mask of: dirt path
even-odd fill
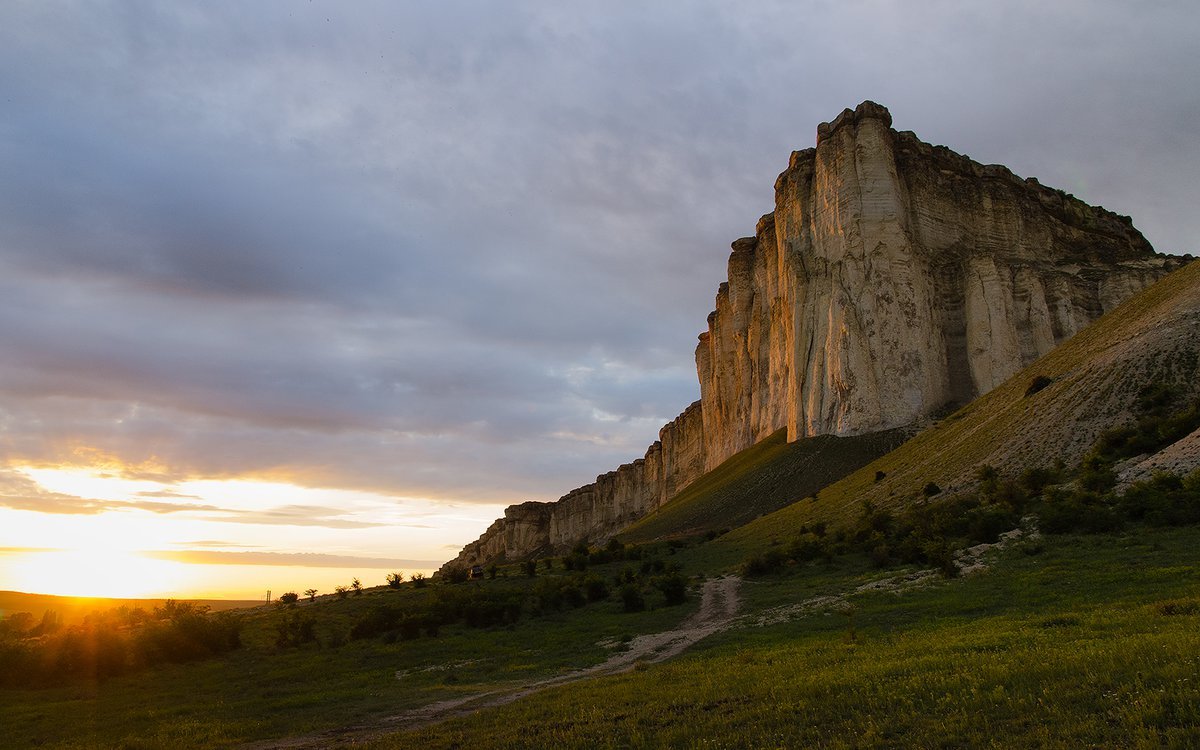
[[[484,709],[507,704],[545,689],[603,675],[618,674],[632,670],[640,663],[656,663],[675,656],[702,639],[729,627],[735,622],[739,606],[738,589],[741,579],[733,575],[707,581],[703,587],[700,608],[674,630],[634,637],[626,649],[593,666],[522,686],[506,688],[439,702],[380,719],[371,725],[341,728],[320,734],[278,739],[247,745],[256,750],[319,748],[358,742],[402,730],[417,728]]]

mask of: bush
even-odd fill
[[[623,608],[625,612],[637,612],[645,609],[645,601],[641,589],[635,584],[629,583],[622,586],[620,592]]]
[[[279,601],[284,604],[288,604],[288,605],[297,603],[299,599],[298,593],[294,592],[286,592],[279,597]]]
[[[1158,474],[1148,481],[1133,483],[1118,503],[1119,511],[1129,519],[1143,521],[1154,526],[1174,526],[1200,523],[1200,471],[1185,479],[1169,474]]]
[[[929,482],[923,489],[923,494],[927,497],[934,497],[942,492],[941,488],[935,482]]]
[[[794,559],[801,562],[806,562],[820,559],[831,560],[833,556],[831,547],[827,539],[822,536],[818,536],[813,533],[808,533],[795,538],[789,547],[788,554]],[[821,531],[825,531],[823,525]]]
[[[291,611],[278,620],[275,625],[277,635],[275,645],[281,648],[296,647],[316,640],[315,630],[317,621],[311,616],[298,611]]]
[[[535,577],[537,573],[537,565],[535,560],[527,560],[522,565],[525,574],[529,577]]]
[[[427,579],[423,573],[413,573],[410,578],[412,585],[416,588],[424,588],[427,584]]]
[[[398,589],[400,588],[404,578],[401,572],[388,573],[386,577],[386,581],[389,587],[393,589]]]
[[[347,597],[349,589],[345,586],[338,586],[334,588],[336,594],[339,599],[344,599]]]
[[[402,612],[399,607],[391,605],[378,605],[371,608],[357,619],[351,627],[349,635],[353,639],[360,639],[373,637],[393,630],[397,628]]]
[[[668,606],[673,606],[681,604],[685,602],[687,598],[687,579],[678,573],[674,573],[661,577],[655,580],[654,584],[664,596],[665,602]]]
[[[465,583],[469,578],[469,571],[464,567],[455,565],[445,569],[445,576],[447,581],[452,584],[458,584]]]
[[[583,585],[585,596],[589,602],[594,602],[603,600],[608,598],[610,594],[608,587],[604,579],[596,575],[592,574],[587,576],[584,580]]]
[[[760,577],[775,572],[786,563],[786,557],[783,552],[776,549],[772,549],[765,552],[754,555],[743,564],[743,574],[748,577]]]
[[[1044,375],[1039,375],[1034,377],[1024,393],[1025,397],[1031,396],[1046,388],[1055,381],[1051,378]]]
[[[198,606],[186,602],[178,603],[169,600],[163,607],[155,609],[156,621],[148,624],[139,634],[135,645],[146,663],[181,662],[196,660],[223,653],[240,647],[241,621],[230,612],[209,617],[206,607]]]
[[[1062,479],[1060,472],[1053,469],[1038,467],[1027,468],[1020,476],[1019,481],[1020,486],[1032,495],[1040,495],[1047,486],[1060,483]]]

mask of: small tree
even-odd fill
[[[349,589],[347,586],[335,586],[335,592],[339,599],[344,599],[347,597]]]
[[[388,586],[394,589],[399,589],[403,581],[403,573],[399,572],[395,572],[387,574],[386,579]]]
[[[279,597],[279,601],[285,604],[291,605],[298,602],[299,596],[296,592],[286,592]]]
[[[315,602],[315,597],[318,592],[314,587],[309,589],[305,590],[304,594],[308,597],[310,602]]]
[[[363,588],[362,584],[359,578],[355,576],[351,583],[351,587],[354,591],[355,595],[357,596],[362,594]]]

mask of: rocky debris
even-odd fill
[[[734,241],[724,282],[695,351],[701,398],[665,427],[644,456],[551,503],[506,514],[448,565],[466,565],[523,558],[545,550],[563,551],[581,540],[602,541],[669,500],[705,472],[785,426],[789,441],[820,434],[857,435],[914,424],[980,396],[1185,260],[1156,254],[1129,219],[1014,174],[1001,165],[985,165],[892,128],[889,110],[870,101],[817,127],[817,147],[795,152],[776,183],[776,209],[759,220],[755,236]]]

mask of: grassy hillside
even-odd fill
[[[634,543],[687,536],[737,527],[792,503],[843,477],[901,444],[908,434],[902,429],[851,437],[820,436],[791,443],[786,442],[786,430],[780,430],[768,438],[732,457],[699,479],[657,511],[634,524],[618,536],[623,540]]]
[[[986,464],[996,467],[1002,476],[1012,477],[1029,467],[1048,467],[1059,461],[1076,464],[1104,430],[1134,421],[1133,406],[1141,389],[1150,382],[1173,383],[1184,395],[1200,395],[1200,262],[1193,262],[1138,294],[990,392],[927,429],[894,450],[819,492],[816,501],[800,501],[733,531],[717,541],[699,563],[710,569],[733,566],[751,552],[781,541],[801,527],[817,522],[842,524],[859,515],[865,501],[879,507],[896,507],[911,504],[930,481],[949,492],[969,487],[978,468]],[[1031,384],[1038,377],[1051,379],[1049,385],[1027,396]]]
[[[571,604],[551,599],[558,585],[577,578],[560,563],[549,571],[542,564],[533,578],[515,566],[496,570],[497,578],[458,584],[430,583],[419,589],[408,581],[399,589],[380,587],[343,597],[325,596],[291,606],[260,607],[240,613],[242,647],[217,657],[177,664],[163,664],[106,679],[75,678],[44,687],[0,687],[0,748],[54,747],[129,748],[228,747],[254,740],[320,731],[365,722],[405,709],[553,676],[600,662],[636,635],[667,629],[696,609],[695,598],[669,607],[646,576],[644,611],[626,612],[613,579],[627,569],[662,568],[669,549],[661,545],[639,551],[639,558],[592,565],[588,572],[609,582],[610,594],[596,602]],[[394,630],[365,637],[353,637],[354,627],[380,608],[415,613],[444,595],[468,599],[478,594],[486,601],[524,601],[516,620],[474,628],[460,618],[431,637],[424,629],[411,641]],[[311,620],[313,641],[281,646],[281,628],[302,620]],[[0,629],[0,663],[7,646]]]
[[[495,579],[385,589],[242,613],[242,648],[203,661],[155,666],[106,680],[76,680],[41,688],[0,688],[0,747],[222,747],[302,734],[290,747],[325,747],[334,739],[385,747],[1194,747],[1200,745],[1200,524],[1162,529],[1131,514],[1120,531],[1089,535],[1025,536],[1001,549],[977,553],[983,569],[952,579],[878,560],[854,544],[824,558],[787,560],[801,527],[861,525],[865,503],[900,516],[932,481],[949,495],[973,485],[981,465],[995,466],[1001,478],[1060,459],[1075,467],[1103,430],[1134,420],[1139,393],[1151,382],[1171,384],[1182,399],[1200,395],[1200,264],[1192,264],[1144,292],[996,390],[892,451],[814,493],[805,484],[812,463],[842,474],[880,445],[833,439],[785,445],[778,436],[732,459],[628,534],[631,539],[667,538],[630,548],[576,552],[528,575],[518,565],[497,570]],[[785,562],[740,585],[741,617],[676,660],[549,689],[469,717],[407,731],[396,717],[431,703],[518,692],[521,686],[594,666],[642,641],[640,635],[675,631],[681,621],[703,611],[696,592],[717,574],[740,569],[748,555],[780,550]],[[470,604],[430,634],[426,617],[440,606]],[[1005,523],[1052,504],[1042,497],[1005,508]],[[990,513],[1006,503],[1000,483],[975,509]],[[589,580],[604,582],[607,595],[579,602]],[[668,606],[670,586],[682,583],[690,592],[685,603]],[[285,637],[310,620],[312,640],[290,644]],[[747,522],[713,539],[693,532]],[[420,621],[422,632],[408,640],[405,624]],[[382,616],[385,625],[352,637]],[[628,607],[630,594],[648,606]]]
[[[547,691],[508,706],[379,741],[375,748],[572,748],[713,747],[717,748],[1010,747],[1196,747],[1200,742],[1200,569],[1195,565],[1200,531],[1196,527],[1158,532],[1045,539],[1010,550],[985,571],[965,579],[945,581],[904,593],[867,593],[763,627],[749,627],[714,636],[680,659],[629,673]],[[875,575],[848,564],[828,568],[817,566],[792,575],[742,584],[749,609],[849,590]]]

